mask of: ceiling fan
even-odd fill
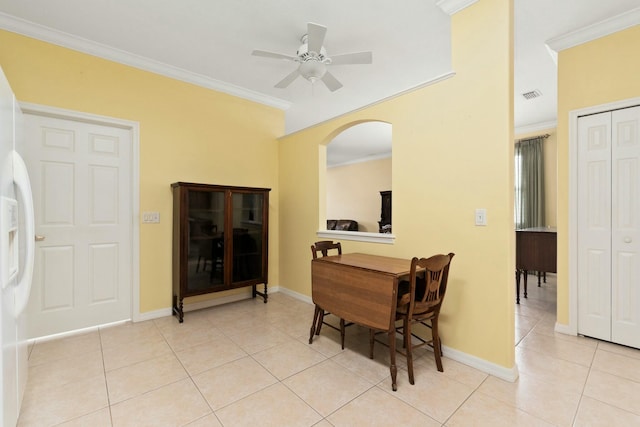
[[[277,88],[287,88],[298,76],[302,76],[313,84],[320,79],[327,87],[332,92],[340,89],[343,85],[327,70],[327,66],[332,65],[361,64],[372,64],[372,52],[360,52],[335,55],[331,57],[327,56],[326,51],[323,45],[327,29],[326,27],[318,24],[308,23],[307,28],[307,33],[301,37],[302,45],[297,49],[296,56],[271,52],[260,50],[253,50],[252,55],[256,56],[279,59],[289,60],[299,64],[297,69],[292,72],[274,86]]]

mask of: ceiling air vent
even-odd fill
[[[528,92],[522,94],[522,95],[525,99],[530,100],[541,96],[542,95],[540,91],[536,90]]]

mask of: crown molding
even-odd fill
[[[70,49],[126,65],[146,71],[231,95],[283,110],[289,109],[291,103],[278,98],[268,96],[233,85],[157,61],[107,46],[24,20],[0,12],[0,28],[12,32]]]
[[[439,7],[446,13],[449,15],[452,15],[470,6],[479,0],[438,0],[435,4]]]
[[[557,37],[548,40],[546,44],[549,48],[556,52],[580,45],[614,33],[640,24],[640,7],[639,7],[607,19],[584,27]]]
[[[543,122],[527,125],[516,127],[514,130],[514,135],[520,135],[546,130],[553,129],[557,128],[557,121],[549,121],[547,122]]]

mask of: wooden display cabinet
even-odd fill
[[[176,182],[171,185],[173,193],[173,313],[178,316],[179,322],[183,322],[183,300],[187,297],[251,286],[254,299],[259,294],[267,303],[268,255],[268,229],[269,189]],[[264,284],[264,292],[257,291],[258,284]]]

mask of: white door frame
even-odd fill
[[[600,113],[640,105],[640,97],[638,97],[569,111],[569,203],[568,236],[569,263],[568,267],[569,281],[569,327],[556,323],[556,331],[572,335],[577,335],[578,327],[578,285],[577,281],[578,273],[577,269],[578,249],[578,225],[577,204],[578,182],[578,120],[580,116]]]
[[[131,222],[131,252],[132,256],[131,275],[132,291],[131,300],[131,319],[135,322],[143,320],[140,315],[140,277],[139,206],[139,166],[140,162],[139,153],[139,122],[81,112],[25,102],[20,102],[20,106],[24,114],[28,114],[81,122],[119,128],[130,131],[132,147],[131,158],[131,211],[132,215]]]

